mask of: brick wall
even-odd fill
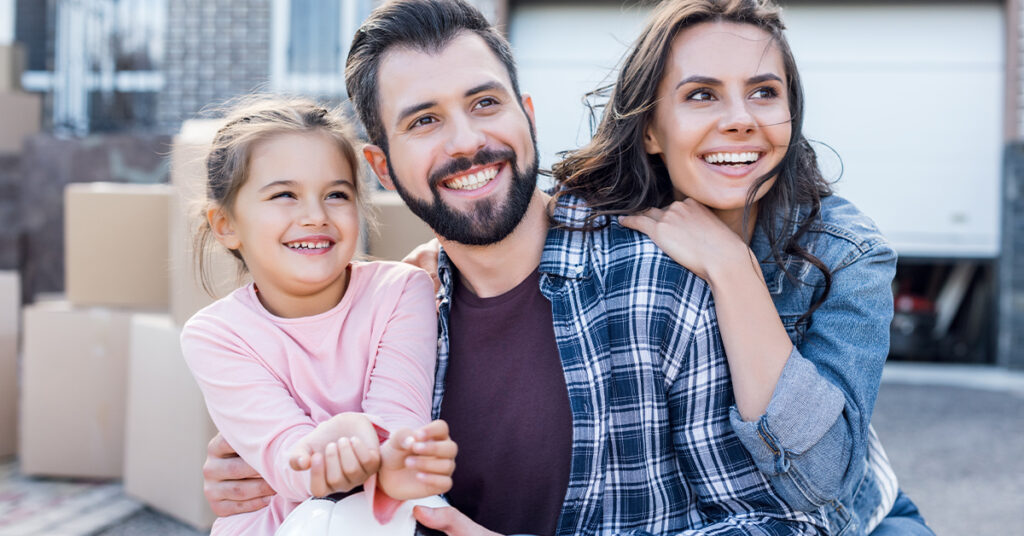
[[[182,121],[195,116],[205,107],[260,88],[268,82],[271,26],[270,18],[271,0],[173,0],[168,3],[168,26],[164,68],[166,84],[159,97],[158,122],[175,130]]]

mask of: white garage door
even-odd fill
[[[808,101],[804,133],[833,147],[841,157],[845,172],[835,188],[873,217],[903,256],[992,257],[999,252],[999,230],[1005,37],[1001,3],[979,2],[841,5],[796,4],[785,11],[789,37],[802,74]],[[509,34],[520,63],[522,87],[535,96],[542,164],[550,167],[559,151],[576,147],[588,140],[590,129],[580,97],[604,81],[642,25],[646,11],[608,6],[560,6],[556,4],[513,8]],[[819,147],[827,176],[836,176],[840,165],[830,149]]]

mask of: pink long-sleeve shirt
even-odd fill
[[[352,263],[349,286],[340,302],[329,311],[310,317],[283,318],[272,315],[259,303],[254,285],[245,286],[197,313],[186,323],[181,338],[183,353],[203,393],[213,421],[225,439],[277,492],[266,509],[217,519],[211,534],[271,535],[295,506],[311,496],[309,472],[291,470],[287,456],[296,442],[314,430],[315,426],[341,412],[362,412],[386,432],[404,427],[416,429],[429,421],[436,356],[436,314],[432,283],[426,272],[404,264],[386,262]]]

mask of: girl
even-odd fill
[[[892,313],[891,283],[897,257],[871,221],[848,202],[834,195],[818,169],[814,153],[801,131],[803,101],[798,72],[784,34],[778,8],[766,0],[673,0],[660,5],[625,59],[593,140],[554,167],[559,196],[575,196],[596,209],[587,225],[609,225],[609,216],[626,213],[617,222],[649,235],[668,255],[710,283],[731,373],[735,402],[730,418],[738,437],[781,496],[799,510],[825,508],[832,533],[931,534],[911,501],[897,490],[890,466],[869,425],[888,348],[888,331]]]
[[[402,500],[434,495],[450,489],[456,449],[442,420],[428,424],[435,363],[436,315],[431,281],[425,272],[399,263],[352,263],[360,233],[359,218],[364,200],[353,145],[344,123],[325,109],[307,101],[252,98],[235,108],[216,136],[208,160],[207,205],[196,241],[199,269],[206,285],[204,253],[212,238],[231,251],[254,281],[197,313],[185,326],[181,338],[185,358],[202,390],[212,418],[226,440],[277,492],[266,509],[216,520],[212,534],[272,534],[294,507],[311,496],[322,496],[364,485],[379,519],[386,520]]]

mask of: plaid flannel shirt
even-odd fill
[[[568,387],[573,423],[571,475],[557,530],[558,535],[620,534],[625,535],[809,535],[822,533],[823,521],[814,515],[793,511],[776,495],[730,427],[728,409],[734,403],[730,380],[708,284],[666,257],[648,237],[613,223],[600,231],[585,232],[554,228],[548,232],[540,266],[542,293],[551,301],[556,339]],[[439,260],[439,354],[433,405],[435,419],[439,414],[448,359],[448,320],[451,303],[453,268],[443,250]],[[562,205],[555,214],[560,223],[581,223],[587,209]]]

